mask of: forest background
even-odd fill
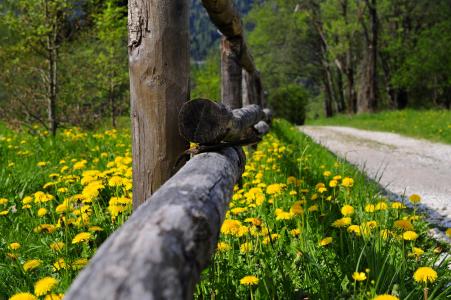
[[[247,38],[265,87],[269,106],[279,115],[297,124],[303,124],[306,118],[330,117],[338,113],[354,114],[386,110],[411,108],[420,109],[451,108],[451,74],[451,3],[447,0],[259,0],[234,1],[244,17]],[[40,125],[55,134],[58,128],[74,126],[93,128],[108,119],[115,127],[118,116],[129,116],[127,36],[127,1],[105,0],[2,0],[0,5],[0,118],[13,127]],[[192,0],[190,21],[192,69],[191,86],[191,98],[201,97],[216,100],[220,99],[220,79],[219,34],[211,23],[199,0]]]

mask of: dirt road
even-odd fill
[[[376,180],[388,191],[397,195],[410,195],[414,193],[422,196],[422,207],[430,217],[430,221],[444,228],[451,227],[451,145],[440,144],[406,137],[395,134],[383,132],[368,131],[345,127],[319,126],[303,126],[299,129],[340,157],[345,159],[367,173],[369,177]]]

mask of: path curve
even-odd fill
[[[348,127],[324,126],[303,126],[298,128],[303,132],[338,156],[345,159],[362,170],[371,178],[378,181],[380,185],[388,191],[397,195],[410,195],[414,193],[422,195],[422,206],[429,216],[429,221],[443,228],[451,228],[451,146],[407,137],[391,133],[362,130]]]

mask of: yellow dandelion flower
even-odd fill
[[[270,195],[280,193],[282,190],[282,185],[280,184],[272,184],[268,186],[267,185],[266,192],[266,193]]]
[[[47,165],[47,162],[41,161],[42,162],[38,162],[37,165],[39,167],[43,167]]]
[[[393,209],[402,209],[407,207],[403,204],[404,203],[399,202],[393,202],[391,206],[392,206]]]
[[[347,229],[348,232],[356,234],[358,236],[362,235],[361,234],[360,226],[358,225],[350,225]]]
[[[39,280],[35,283],[34,294],[38,296],[42,296],[47,294],[57,286],[58,282],[58,280],[52,277],[45,277]]]
[[[331,180],[329,183],[329,187],[332,187],[333,188],[337,186],[338,184],[337,180]]]
[[[93,232],[97,232],[104,231],[102,230],[104,229],[99,226],[90,226],[88,229],[88,231]]]
[[[343,216],[348,216],[353,214],[354,212],[354,208],[350,205],[345,205],[341,208],[341,212]]]
[[[119,176],[113,176],[113,178],[112,176],[108,182],[108,185],[114,187],[119,186],[123,184],[123,178]]]
[[[45,208],[40,208],[37,213],[38,216],[41,217],[45,216],[48,212],[49,211]]]
[[[363,272],[354,272],[352,276],[352,278],[356,281],[363,281],[367,279],[366,274]]]
[[[59,259],[53,263],[53,271],[58,271],[62,269],[66,269],[67,267],[67,265],[64,259],[62,258]]]
[[[351,218],[349,217],[344,217],[339,219],[338,219],[333,222],[331,226],[339,228],[349,226],[351,223]]]
[[[220,252],[225,252],[231,249],[231,246],[227,243],[223,242],[219,242],[217,245],[217,250]]]
[[[327,177],[331,176],[332,173],[329,171],[324,171],[323,174],[324,177]]]
[[[366,211],[364,212],[372,213],[376,210],[375,205],[371,204],[367,204],[364,209]]]
[[[0,211],[0,216],[4,216],[8,215],[9,211],[7,210],[2,210],[4,211]]]
[[[301,234],[301,230],[299,229],[293,229],[291,230],[290,231],[290,235],[294,236],[294,237],[299,235]]]
[[[263,222],[259,219],[257,218],[246,218],[244,221],[244,222],[249,223],[251,223],[256,226],[260,226],[262,223]]]
[[[237,215],[247,211],[249,209],[246,207],[238,207],[230,209],[230,213],[234,215]]]
[[[64,298],[64,294],[49,294],[45,296],[44,300],[62,300]]]
[[[418,238],[418,234],[416,232],[412,231],[407,231],[403,233],[403,239],[406,240],[412,241],[417,239]]]
[[[21,246],[20,243],[14,242],[10,244],[9,244],[8,248],[11,250],[16,250],[20,249]]]
[[[436,280],[438,276],[436,271],[429,267],[421,267],[417,269],[414,274],[413,277],[416,282],[423,283],[427,284],[428,282],[432,283]]]
[[[421,196],[417,194],[413,194],[409,197],[409,201],[414,204],[421,202]]]
[[[391,236],[393,236],[393,234],[390,230],[386,229],[382,230],[381,229],[380,236],[384,239],[386,239],[390,237]]]
[[[52,250],[57,252],[62,250],[63,249],[65,245],[64,242],[54,242],[50,244],[50,247]]]
[[[82,242],[86,242],[90,240],[92,235],[88,232],[82,232],[80,233],[79,233],[73,238],[72,243],[73,244],[81,243]]]
[[[74,261],[73,260],[72,267],[75,271],[76,270],[82,269],[88,262],[89,261],[85,258],[81,258],[79,259],[78,259]]]
[[[293,218],[294,216],[294,214],[293,213],[284,211],[280,209],[277,209],[275,210],[276,220],[289,220]]]
[[[227,235],[233,235],[237,234],[239,230],[242,225],[240,221],[236,220],[228,219],[226,219],[221,227],[221,233]]]
[[[250,276],[246,276],[241,279],[240,280],[240,284],[243,285],[249,286],[256,285],[259,283],[259,279],[255,276],[251,275]]]
[[[451,237],[451,228],[447,228],[446,233],[447,236],[450,237]]]
[[[419,257],[424,254],[424,250],[420,248],[416,247],[413,247],[412,252],[408,254],[410,255],[408,256],[414,256],[418,258]]]
[[[25,272],[35,269],[41,265],[42,263],[42,261],[37,259],[27,260],[23,265],[23,268]]]
[[[330,244],[331,242],[332,244],[333,238],[331,237],[327,237],[325,238],[321,240],[320,240],[319,244],[322,246],[325,246]]]
[[[406,220],[398,220],[394,222],[394,227],[407,231],[408,230],[413,230],[413,226],[410,221]]]
[[[8,203],[8,199],[4,198],[0,198],[0,205],[4,205]]]
[[[372,299],[375,300],[399,300],[399,298],[395,296],[387,294],[381,294],[383,295],[378,295],[374,298]]]
[[[240,245],[240,252],[244,254],[249,252],[252,251],[252,247],[253,248],[252,244],[253,243],[247,242]]]
[[[386,203],[382,201],[380,202],[378,202],[375,207],[376,212],[377,211],[381,210],[379,211],[387,210],[388,208],[388,207],[387,203]]]
[[[27,292],[23,292],[21,293],[17,293],[10,297],[9,300],[37,300],[38,298],[32,294]]]
[[[33,198],[29,196],[27,196],[23,198],[22,201],[23,204],[29,204],[33,202]]]
[[[349,177],[344,177],[346,178],[343,178],[341,185],[344,187],[348,188],[353,186],[354,182],[354,180],[353,179]]]
[[[307,209],[309,213],[310,212],[314,212],[318,211],[319,207],[318,209],[318,205],[313,205],[311,206]]]
[[[300,215],[304,214],[304,210],[301,205],[300,201],[298,201],[294,203],[290,209],[290,212],[296,215]]]

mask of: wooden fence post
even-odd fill
[[[231,109],[241,108],[243,104],[242,101],[242,68],[238,61],[236,54],[232,48],[232,44],[224,35],[221,40],[221,95],[222,103],[227,104]]]
[[[259,105],[258,97],[257,92],[257,87],[256,74],[254,74],[250,73],[244,69],[242,71],[242,98],[243,106],[249,105],[251,104],[255,104]]]
[[[179,154],[187,148],[186,141],[179,135],[177,123],[178,114],[182,104],[189,99],[189,25],[188,20],[189,0],[130,0],[128,13],[130,90],[131,104],[133,163],[133,204],[134,210],[154,193],[171,175],[172,170]]]

